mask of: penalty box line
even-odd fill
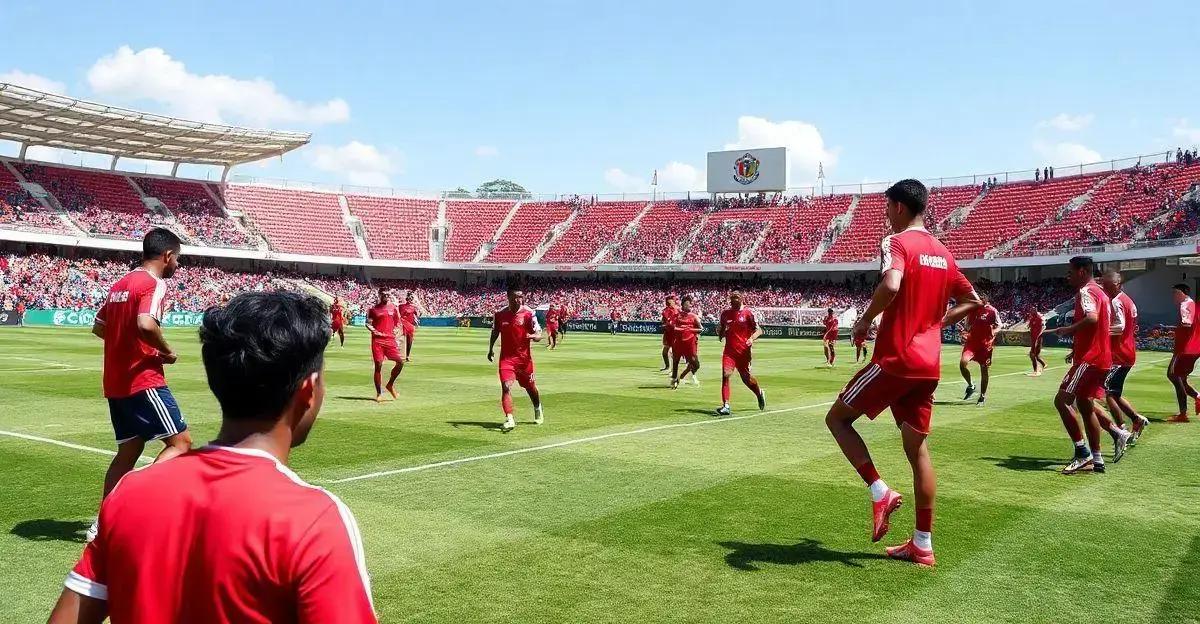
[[[115,451],[71,443],[60,440],[16,432],[0,430],[0,436],[5,436],[30,441],[48,444],[70,449],[82,451],[109,456],[116,456]],[[147,463],[152,461],[152,459],[144,456],[140,456],[138,461]]]

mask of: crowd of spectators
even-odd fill
[[[0,196],[0,223],[9,226],[20,229],[27,229],[46,230],[58,232],[63,230],[63,226],[56,215],[46,210],[38,201],[22,188],[6,189]]]
[[[684,261],[700,263],[724,263],[737,262],[745,250],[749,249],[770,224],[765,222],[742,220],[729,220],[719,222],[715,226],[710,223],[699,231],[685,253]]]
[[[201,243],[212,246],[242,248],[250,247],[252,243],[249,237],[241,230],[234,223],[207,194],[200,184],[173,181],[168,183],[150,178],[137,178],[136,181],[146,194],[163,202],[173,214],[176,220],[191,237]]]
[[[999,311],[1003,325],[1008,326],[1025,320],[1027,312],[1031,306],[1043,315],[1072,298],[1072,291],[1063,279],[1053,279],[1032,281],[1021,279],[1016,281],[996,283],[983,278],[974,282],[977,291],[988,294],[992,304]]]

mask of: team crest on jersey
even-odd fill
[[[747,185],[752,183],[757,180],[760,174],[760,161],[748,152],[734,161],[734,180],[741,184]]]

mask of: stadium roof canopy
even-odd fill
[[[307,144],[311,134],[242,128],[179,119],[104,105],[34,90],[6,83],[0,83],[0,138],[20,143],[23,148],[39,145],[110,155],[116,158],[135,158],[179,163],[223,166],[227,169],[234,165],[283,154]]]

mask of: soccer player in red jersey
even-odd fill
[[[619,312],[615,307],[610,312],[610,334],[615,336],[618,332],[619,326],[619,322],[621,317]]]
[[[838,328],[839,322],[832,308],[829,308],[823,322],[825,328],[823,338],[823,348],[827,366],[831,368],[834,366],[836,355],[835,348],[838,337]]]
[[[191,448],[191,437],[178,405],[166,383],[163,365],[176,363],[178,357],[164,337],[160,324],[166,305],[166,283],[177,271],[182,241],[172,232],[163,228],[153,228],[143,238],[143,259],[140,267],[128,273],[113,285],[95,318],[92,333],[103,340],[103,388],[117,445],[117,451],[105,475],[102,498],[107,497],[119,481],[135,467],[147,441],[161,440],[165,446],[154,461],[159,462],[178,456]],[[93,524],[86,535],[90,541],[96,535],[97,525]]]
[[[405,303],[397,307],[405,340],[405,361],[411,361],[411,352],[416,328],[420,323],[420,315],[419,310],[415,302],[415,294],[411,291],[407,293]]]
[[[1033,370],[1028,376],[1040,376],[1047,365],[1040,355],[1042,348],[1042,340],[1044,329],[1044,320],[1040,313],[1032,306],[1029,307],[1026,319],[1029,328],[1030,336],[1030,345],[1029,356]]]
[[[559,309],[553,303],[549,305],[545,314],[548,338],[547,350],[552,350],[557,347],[559,334],[559,317],[561,313]]]
[[[696,376],[700,366],[698,354],[699,335],[703,330],[702,320],[690,310],[694,298],[690,295],[683,295],[681,302],[681,311],[674,317],[672,330],[674,334],[671,389],[677,389],[680,380],[691,373],[693,384],[700,385]],[[681,376],[679,372],[679,363],[682,358],[688,364]]]
[[[317,298],[293,293],[267,292],[239,294],[224,308],[211,308],[205,313],[199,334],[208,383],[221,408],[221,428],[212,444],[125,476],[101,506],[101,534],[82,551],[49,618],[51,624],[98,624],[106,617],[119,624],[282,622],[364,624],[375,623],[361,539],[352,513],[337,497],[323,489],[308,485],[286,466],[291,448],[303,444],[321,407],[324,394],[323,354],[331,335],[327,309]]]
[[[344,346],[344,331],[345,313],[339,297],[335,296],[330,307],[331,323],[332,331],[338,336],[340,346]]]
[[[1196,306],[1190,295],[1190,288],[1184,283],[1173,285],[1173,298],[1179,310],[1180,320],[1174,332],[1174,346],[1173,355],[1168,367],[1168,378],[1174,387],[1179,409],[1177,414],[1168,418],[1166,422],[1179,423],[1189,423],[1187,397],[1191,397],[1196,403],[1197,414],[1200,415],[1200,399],[1195,389],[1190,386],[1188,378],[1195,368],[1196,361],[1200,358],[1200,332],[1193,331],[1196,314]]]
[[[374,368],[373,378],[376,391],[375,402],[383,402],[382,365],[385,360],[391,360],[394,364],[385,388],[394,399],[399,397],[393,385],[404,367],[404,357],[400,354],[395,333],[401,322],[397,307],[391,303],[387,289],[378,288],[378,303],[367,312],[366,326],[372,337],[371,346]]]
[[[665,306],[662,312],[660,324],[663,333],[662,344],[662,353],[663,367],[659,372],[664,372],[669,370],[669,357],[671,348],[674,342],[673,329],[673,321],[678,312],[676,305],[676,299],[674,295],[668,295],[665,299]]]
[[[742,382],[756,395],[759,409],[764,411],[766,404],[765,393],[751,372],[752,360],[752,345],[763,333],[754,311],[743,306],[741,294],[735,291],[730,294],[730,307],[721,313],[718,326],[718,338],[725,343],[722,359],[722,385],[721,390],[722,406],[715,411],[719,415],[730,415],[730,379],[734,370],[738,372]]]
[[[534,423],[540,425],[544,423],[544,413],[535,379],[534,365],[529,343],[542,340],[542,333],[534,311],[524,306],[524,294],[522,290],[510,286],[507,291],[508,306],[494,314],[487,361],[494,361],[496,340],[501,339],[500,361],[498,367],[502,393],[501,405],[506,418],[501,430],[506,434],[515,428],[514,410],[511,389],[515,382],[525,389],[534,407]]]
[[[989,296],[980,292],[978,295],[983,303],[982,307],[974,310],[966,317],[968,332],[962,350],[959,364],[961,373],[967,385],[964,397],[964,401],[969,399],[976,391],[968,366],[973,360],[979,364],[981,380],[977,405],[982,405],[985,401],[989,383],[989,371],[993,354],[995,335],[1000,326],[998,311],[990,303]]]
[[[1150,421],[1138,413],[1127,398],[1123,397],[1123,387],[1127,376],[1136,362],[1137,348],[1136,343],[1138,314],[1136,304],[1122,289],[1122,276],[1118,271],[1110,270],[1102,276],[1102,287],[1110,298],[1112,306],[1111,333],[1111,346],[1113,357],[1113,365],[1106,378],[1104,386],[1106,404],[1118,424],[1123,424],[1122,415],[1128,416],[1132,423],[1132,435],[1128,441],[1129,445],[1136,442]]]
[[[1053,330],[1058,336],[1072,336],[1072,366],[1064,378],[1054,402],[1066,429],[1075,446],[1074,459],[1062,470],[1065,475],[1087,470],[1103,474],[1105,467],[1100,442],[1101,420],[1093,401],[1100,394],[1105,378],[1112,366],[1112,357],[1110,336],[1111,304],[1109,297],[1093,279],[1094,264],[1090,256],[1076,256],[1070,260],[1067,273],[1068,282],[1076,290],[1073,323]],[[1085,427],[1082,432],[1076,418],[1076,410]],[[1124,449],[1122,445],[1117,448],[1116,455],[1123,454]]]
[[[826,416],[826,424],[848,460],[867,484],[872,500],[872,540],[878,542],[890,529],[890,516],[901,504],[902,496],[884,483],[875,467],[865,443],[852,424],[863,415],[873,419],[889,407],[901,433],[904,450],[912,468],[916,498],[916,525],[912,539],[899,546],[887,549],[887,556],[927,566],[935,565],[931,535],[936,488],[935,477],[926,440],[930,432],[934,392],[940,379],[941,328],[955,323],[982,304],[948,250],[924,228],[923,218],[929,193],[923,184],[915,180],[903,180],[886,189],[886,216],[894,233],[882,239],[881,278],[868,307],[853,327],[853,336],[866,335],[873,319],[882,315],[871,364],[859,371],[844,388]],[[956,304],[947,310],[947,301],[954,299]]]

